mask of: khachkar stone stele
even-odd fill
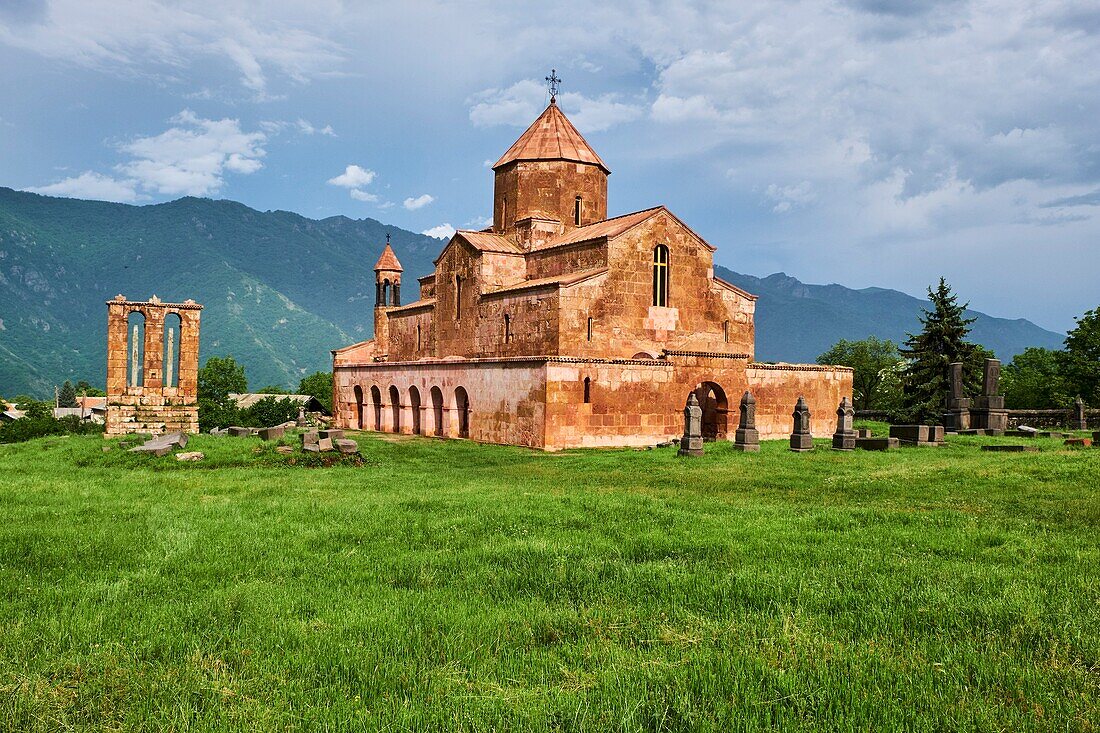
[[[971,400],[964,396],[963,363],[956,362],[948,365],[948,375],[949,391],[947,405],[947,411],[942,418],[946,431],[957,432],[971,429]]]
[[[790,451],[804,452],[813,450],[813,446],[810,419],[811,415],[803,396],[799,395],[793,414],[793,431],[790,437]]]
[[[735,450],[746,452],[756,452],[760,450],[759,439],[759,433],[755,426],[755,416],[756,402],[750,392],[746,391],[740,400],[740,412],[739,425],[735,433],[735,438],[733,446]]]
[[[685,422],[685,428],[678,454],[680,456],[703,456],[703,441],[701,432],[702,410],[694,391],[690,396],[684,410]]]
[[[844,397],[838,407],[837,412],[837,428],[832,437],[832,449],[849,451],[855,449],[856,441],[856,434],[853,427],[854,411],[850,397]]]
[[[165,303],[154,295],[147,301],[130,301],[120,294],[108,302],[107,361],[107,395],[106,434],[146,433],[159,434],[170,432],[198,433],[197,383],[200,315],[202,306],[190,300],[179,303]],[[165,323],[172,314],[179,318],[178,343],[175,329]],[[140,314],[142,322],[129,329],[130,316],[134,313]]]
[[[1080,395],[1074,400],[1074,409],[1071,424],[1071,429],[1078,430],[1087,430],[1086,404]]]
[[[982,395],[975,400],[975,405],[972,411],[972,427],[981,430],[985,430],[987,434],[1003,434],[1007,427],[1008,413],[1004,406],[1005,402],[1004,396],[998,395],[1000,368],[1000,361],[995,359],[986,359],[984,365]]]

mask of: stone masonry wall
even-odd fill
[[[513,230],[515,221],[528,217],[550,217],[560,221],[565,232],[574,228],[574,205],[576,196],[582,196],[581,226],[604,220],[607,214],[607,175],[598,166],[565,161],[544,160],[540,161],[518,161],[501,167],[495,174],[494,207],[494,232],[507,233]]]

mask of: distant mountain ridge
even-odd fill
[[[432,272],[442,241],[368,219],[354,220],[340,215],[317,221],[286,211],[257,211],[234,201],[186,198],[162,204],[140,206],[48,197],[0,187],[0,396],[27,392],[45,396],[66,379],[102,384],[105,374],[106,300],[120,293],[137,300],[156,295],[167,301],[192,298],[203,305],[200,358],[229,354],[245,365],[252,389],[271,384],[295,387],[302,375],[331,368],[330,350],[371,336],[374,298],[373,268],[388,235],[403,266],[407,301],[416,298],[416,278]],[[896,291],[807,285],[781,274],[759,279],[718,267],[718,275],[760,297],[757,308],[757,357],[762,360],[811,361],[839,338],[860,338],[873,334],[897,340],[916,327],[921,300]],[[1058,347],[1063,337],[1023,320],[1011,321],[978,314],[973,336],[1006,359],[1030,345]]]

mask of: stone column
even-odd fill
[[[738,427],[735,433],[734,449],[743,452],[759,452],[759,434],[755,426],[755,417],[756,401],[749,391],[746,391],[741,399],[739,408],[740,414]]]
[[[838,407],[837,412],[837,428],[832,437],[832,449],[849,451],[855,449],[856,435],[853,427],[854,413],[852,403],[849,397],[844,397]]]
[[[200,308],[180,310],[179,359],[179,372],[177,378],[177,394],[184,404],[195,402],[197,398],[197,377],[199,366],[199,356]]]
[[[810,425],[811,414],[803,396],[799,395],[793,414],[793,430],[790,436],[790,450],[797,452],[813,451],[812,435]]]
[[[129,376],[127,372],[127,315],[124,308],[120,303],[126,301],[122,295],[120,302],[108,302],[107,353],[107,365],[106,388],[108,400],[125,394]]]
[[[697,398],[693,391],[690,396],[684,410],[685,428],[677,456],[700,456],[704,454],[701,430],[702,410],[699,405]]]

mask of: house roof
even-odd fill
[[[388,241],[381,255],[374,268],[375,271],[395,271],[402,272],[403,268]]]
[[[512,162],[524,160],[564,160],[597,165],[606,173],[611,173],[606,165],[559,108],[556,102],[552,101],[544,111],[493,166],[494,170]]]
[[[526,253],[522,248],[507,237],[499,234],[467,230],[458,230],[443,248],[433,262],[438,263],[444,254],[454,241],[461,239],[480,252],[486,252],[506,254],[522,255]]]
[[[550,286],[567,287],[603,274],[609,270],[605,267],[574,272],[549,277],[522,281],[512,284],[484,293],[485,296],[507,293]]]

